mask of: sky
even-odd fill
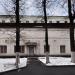
[[[1,4],[1,0],[0,1],[0,15],[5,15],[6,14],[4,9]]]
[[[61,2],[58,3],[60,3],[58,6],[56,2],[53,3],[49,9],[47,9],[47,15],[52,16],[64,16],[68,15],[67,12],[67,4],[64,4],[64,8],[62,8],[61,3],[62,5],[62,0],[56,0]],[[21,11],[20,14],[23,15],[21,14],[26,15],[42,15],[42,12],[41,14],[40,9],[38,9],[34,6],[36,6],[36,1],[34,0],[23,0],[22,1],[23,4],[24,2],[25,1],[25,5],[23,7],[24,11],[23,9],[23,14]],[[12,14],[11,15],[13,14],[13,8],[12,10],[13,6],[12,1],[10,0],[0,0],[0,15],[8,15]],[[7,10],[12,11],[11,13],[10,11],[10,14],[9,13]],[[6,9],[5,10],[5,8],[6,8]],[[26,8],[26,9],[25,10],[25,8]],[[42,10],[42,9],[41,8],[41,10]]]

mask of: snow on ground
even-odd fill
[[[3,72],[11,70],[16,69],[16,67],[15,63],[16,59],[14,58],[8,58],[2,59],[4,58],[0,58],[0,72]],[[19,68],[25,67],[27,64],[27,58],[20,58],[20,61]]]
[[[75,63],[73,63],[71,62],[71,58],[63,57],[49,57],[50,63],[46,64],[46,57],[39,57],[38,59],[45,64],[47,65],[45,66],[60,66],[71,65],[75,65]]]

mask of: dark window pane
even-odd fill
[[[44,21],[41,21],[41,23],[44,23]]]
[[[7,46],[0,46],[0,53],[7,53]]]
[[[34,23],[37,23],[37,21],[34,21]]]
[[[29,21],[26,21],[26,23],[29,23]]]
[[[24,53],[24,46],[21,46],[20,52],[23,53]]]
[[[2,20],[2,23],[5,23],[5,20]]]
[[[64,22],[67,23],[67,21]]]
[[[52,23],[52,21],[49,21],[49,23]]]
[[[59,23],[59,21],[56,22]]]
[[[24,53],[25,46],[20,46],[20,53]],[[14,46],[14,52],[16,52],[16,46]]]
[[[60,48],[60,53],[65,53],[65,45],[61,45]]]
[[[16,46],[14,46],[14,52],[16,52]]]
[[[46,45],[44,45],[44,53],[47,52],[46,47]],[[49,48],[49,52],[50,50],[50,45],[48,46]]]

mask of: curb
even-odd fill
[[[46,67],[75,67],[75,65],[53,65],[49,66],[39,60],[42,65]]]
[[[0,75],[3,74],[8,73],[14,71],[18,71],[19,73],[20,69],[26,68],[28,66],[26,65],[27,66],[16,69],[11,70],[3,72],[0,72]]]
[[[45,64],[46,67],[62,67],[60,68],[65,67],[75,67],[75,65],[56,65],[48,66]]]

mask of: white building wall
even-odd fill
[[[60,45],[65,45],[66,47],[66,53],[62,54],[65,55],[67,54],[68,56],[70,53],[70,45],[69,30],[67,29],[48,29],[48,33],[49,37],[48,35],[49,38],[50,52],[49,54],[54,55],[61,55],[60,50]],[[45,55],[44,51],[45,39],[45,33],[44,29],[26,29],[20,34],[25,36],[25,38],[21,40],[20,45],[25,45],[25,52],[20,54],[23,55],[27,55],[28,54],[29,56],[29,52],[25,43],[30,41],[31,42],[36,42],[37,44],[36,48],[34,52],[34,54],[39,55]],[[10,43],[5,43],[5,40],[6,38],[3,39],[4,35],[1,40],[0,38],[0,45],[7,45],[7,54],[5,55],[15,55],[14,50],[15,43],[8,42]]]
[[[60,45],[65,45],[66,47],[66,53],[62,54],[65,55],[67,54],[68,56],[70,53],[70,40],[69,29],[55,29],[51,28],[51,30],[49,27],[48,31],[48,35],[50,48],[50,53],[48,54],[53,55],[61,55],[60,50]],[[45,30],[42,28],[34,28],[36,29],[32,28],[28,28],[21,31],[21,37],[22,35],[20,45],[24,45],[25,47],[25,52],[20,54],[23,55],[29,55],[29,52],[27,48],[26,44],[28,41],[32,42],[36,42],[37,44],[36,48],[34,52],[34,54],[39,55],[45,55],[44,51],[45,39]],[[0,39],[0,45],[7,45],[7,53],[5,54],[1,54],[0,52],[0,55],[11,55],[9,56],[14,55],[15,55],[14,50],[15,43],[13,43],[9,42],[11,43],[5,43],[5,40],[11,36],[5,33],[4,36],[1,32],[0,35],[1,36]],[[38,23],[42,23],[40,22],[43,21],[43,18],[39,17],[33,17],[35,16],[31,17],[27,16],[22,18],[21,19],[22,23],[28,21],[31,23],[34,23],[32,22],[37,21]],[[68,17],[48,17],[48,24],[50,20],[51,21],[54,23],[57,23],[55,22],[60,21],[60,23],[64,23],[64,21],[67,21],[69,24],[69,20]],[[2,22],[2,20],[5,20],[5,22],[9,22],[10,20],[10,18],[5,17],[7,18],[2,17],[4,18],[0,18],[0,22]]]
[[[65,54],[70,54],[70,38],[69,38],[69,30],[68,29],[65,29],[63,30],[63,29],[47,29],[49,30],[48,33],[49,35],[50,54],[55,54],[55,55],[57,54],[60,55],[60,45],[65,45],[66,46],[66,53]],[[45,32],[44,32],[44,29],[40,29],[40,30],[39,29],[30,29],[30,32],[29,29],[25,29],[24,33],[27,34],[27,37],[26,38],[28,40],[33,42],[37,42],[38,43],[38,41],[35,41],[36,39],[39,39],[40,43],[39,43],[39,47],[40,47],[40,53],[39,54],[41,54],[44,55],[44,45],[45,45]],[[36,52],[39,53],[37,52],[38,49],[36,49]],[[37,38],[35,39],[35,38]],[[31,38],[32,38],[32,39]]]

